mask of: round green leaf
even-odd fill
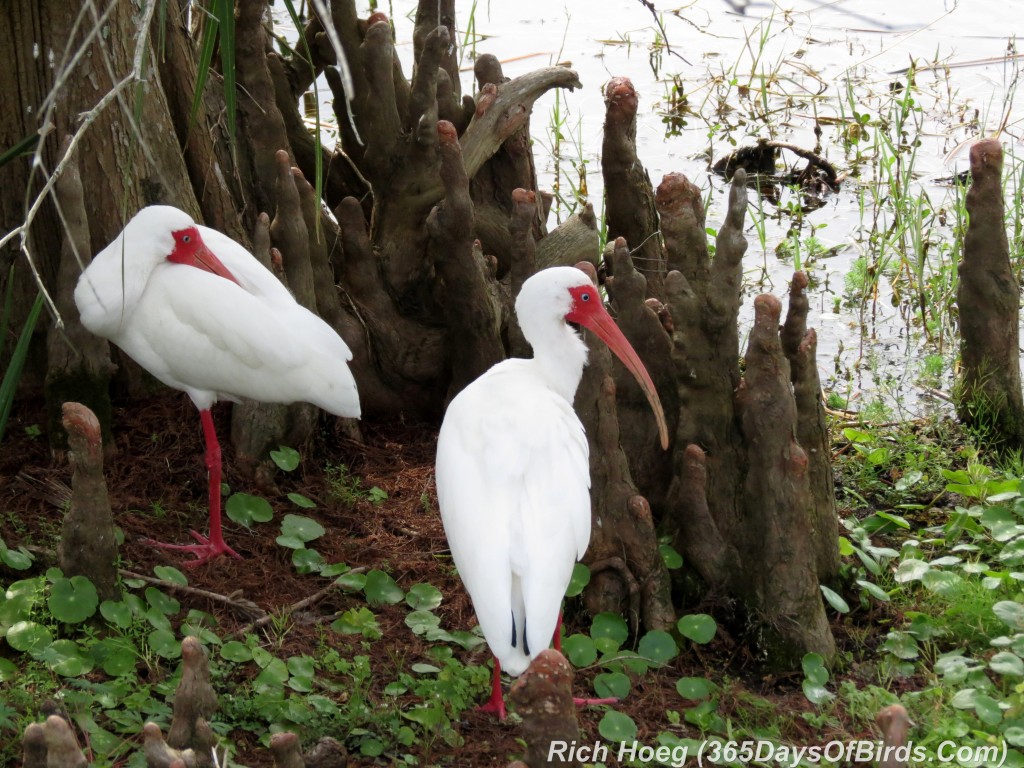
[[[17,550],[11,549],[5,547],[0,550],[0,560],[10,568],[14,570],[27,570],[31,565],[33,557],[28,552],[21,548]]]
[[[978,695],[977,689],[973,688],[964,688],[957,691],[952,698],[950,702],[951,706],[961,710],[974,708],[975,702]]]
[[[77,677],[92,671],[93,663],[91,659],[83,655],[77,643],[68,639],[59,639],[50,644],[39,656],[56,674],[66,677]]]
[[[1019,656],[1010,652],[1004,651],[995,654],[989,661],[990,668],[997,673],[1004,676],[1024,677],[1024,663]]]
[[[318,572],[325,562],[323,556],[316,550],[303,547],[292,552],[292,562],[298,572],[303,574],[315,572]]]
[[[901,561],[895,572],[894,577],[895,581],[901,583],[905,583],[916,580],[920,580],[930,569],[930,564],[919,559],[912,558],[908,558]]]
[[[293,675],[288,679],[287,684],[290,689],[299,693],[310,693],[313,689],[313,679],[311,676]]]
[[[405,619],[405,624],[417,635],[425,635],[429,630],[438,628],[440,625],[440,618],[434,614],[427,610],[417,610],[408,614]]]
[[[562,650],[567,659],[576,667],[584,667],[594,663],[597,658],[597,650],[593,641],[590,637],[580,634],[574,634],[564,639],[562,643]]]
[[[181,647],[175,636],[171,631],[164,629],[156,629],[149,634],[147,638],[148,644],[152,651],[162,658],[169,659],[175,659],[181,656]]]
[[[131,625],[133,616],[131,608],[124,601],[114,601],[106,600],[101,603],[99,607],[100,613],[107,622],[121,629],[126,629]]]
[[[975,696],[974,707],[975,711],[980,719],[985,723],[989,725],[998,725],[1002,720],[1002,711],[997,701],[986,694],[979,693]]]
[[[666,663],[676,656],[678,651],[675,641],[669,633],[659,630],[652,630],[642,637],[638,645],[638,653],[645,658],[660,664]]]
[[[607,639],[613,642],[615,648],[619,647],[627,640],[629,633],[628,625],[621,615],[611,612],[603,612],[594,616],[591,626],[590,635],[596,640],[600,638]]]
[[[380,570],[374,569],[367,574],[364,590],[368,603],[372,606],[393,605],[402,601],[406,595],[390,575]]]
[[[221,645],[220,652],[221,657],[227,661],[238,663],[244,663],[253,660],[253,654],[250,648],[243,643],[236,640],[231,640]]]
[[[812,704],[819,705],[831,699],[834,695],[823,686],[815,684],[809,680],[804,680],[802,685],[805,696]]]
[[[611,710],[604,715],[599,724],[599,733],[604,739],[614,742],[631,742],[635,740],[638,732],[635,722],[627,714]]]
[[[1007,742],[1016,747],[1024,747],[1024,727],[1018,726],[1009,726],[1003,732],[1003,736]],[[0,670],[0,680],[2,680],[2,670]]]
[[[52,633],[44,626],[33,621],[19,621],[9,628],[6,635],[8,644],[17,651],[38,655],[53,641]]]
[[[158,565],[153,568],[154,574],[162,580],[180,586],[188,586],[188,580],[184,573],[175,567],[163,565]]]
[[[287,663],[287,668],[290,675],[294,675],[311,678],[316,674],[316,667],[315,660],[311,657],[303,655],[304,656],[293,656],[288,658]]]
[[[891,631],[882,646],[882,650],[886,651],[901,659],[908,660],[917,658],[919,654],[919,648],[916,639],[908,633],[899,631]]]
[[[11,682],[13,681],[22,674],[18,667],[14,663],[7,659],[0,657],[0,683]]]
[[[340,576],[350,571],[351,567],[344,563],[338,562],[325,565],[320,570],[320,575],[329,578]]]
[[[316,521],[310,518],[291,514],[287,514],[282,521],[281,528],[282,535],[294,537],[304,542],[312,541],[323,536],[326,532],[324,527]]]
[[[42,591],[44,583],[43,577],[16,581],[8,587],[6,593],[0,591],[0,627],[11,625],[21,620],[28,620],[33,609],[42,598]]]
[[[420,583],[411,587],[405,598],[406,603],[415,610],[423,610],[428,611],[436,608],[442,603],[442,592],[432,585],[424,583]]]
[[[1024,605],[1016,601],[1007,600],[998,602],[993,607],[993,611],[997,617],[1011,628],[1020,631],[1024,631]]]
[[[596,675],[593,682],[595,692],[599,698],[604,698],[613,697],[621,700],[627,697],[631,688],[631,683],[628,676],[620,672],[611,672]]]
[[[138,655],[134,647],[125,638],[106,638],[96,643],[90,650],[92,657],[105,673],[111,676],[126,676],[135,673]]]
[[[699,644],[709,643],[713,638],[717,630],[717,624],[711,616],[706,614],[690,614],[680,618],[677,623],[677,629],[683,636]]]
[[[270,456],[275,465],[284,471],[289,472],[294,470],[299,465],[300,459],[300,454],[295,449],[285,446],[280,446],[276,451],[270,451]]]
[[[342,634],[360,634],[369,639],[378,639],[382,635],[375,614],[366,607],[348,609],[330,625],[332,629]]]
[[[347,591],[356,592],[364,590],[367,579],[367,575],[362,573],[356,573],[346,572],[338,577],[335,581],[341,588]]]
[[[679,552],[670,545],[663,543],[659,545],[659,552],[666,568],[671,570],[680,568],[683,564],[683,559]]]
[[[179,601],[155,587],[148,587],[145,591],[145,597],[150,606],[160,613],[166,616],[174,615],[180,612],[181,606]]]
[[[580,595],[590,580],[590,571],[588,567],[581,563],[575,563],[571,579],[565,593],[566,597],[574,597]]]
[[[61,578],[54,580],[47,604],[52,615],[60,621],[72,624],[84,621],[95,613],[99,603],[98,595],[94,586],[85,576],[75,575],[71,579]]]
[[[239,492],[231,495],[225,505],[225,510],[228,517],[233,521],[248,528],[254,523],[258,522],[262,523],[270,521],[273,517],[273,511],[269,502],[263,498]]]
[[[274,658],[260,673],[253,681],[253,687],[259,691],[264,691],[279,689],[285,684],[289,677],[286,664],[282,659]]]
[[[287,493],[287,498],[298,507],[308,509],[312,509],[316,507],[316,503],[302,494],[295,492]]]
[[[714,689],[711,683],[707,680],[703,678],[697,678],[690,677],[686,678],[681,678],[677,681],[676,690],[683,698],[694,701],[708,698]]]
[[[815,685],[822,686],[829,680],[829,673],[823,657],[819,654],[812,652],[804,655],[802,659],[802,669],[806,679]]]

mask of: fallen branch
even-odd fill
[[[199,588],[180,584],[170,581],[144,575],[125,569],[119,569],[119,573],[125,578],[138,579],[165,588],[198,596],[224,604],[241,612],[250,615],[258,615],[262,618],[266,618],[267,614],[254,603],[246,599],[236,597],[232,595],[224,595]]]

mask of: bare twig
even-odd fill
[[[675,56],[687,64],[691,64],[688,60],[676,51],[672,49],[668,39],[667,33],[662,23],[654,4],[649,0],[638,0],[638,2],[649,10],[654,18],[663,38],[666,50],[671,54]]]
[[[88,129],[115,99],[127,110],[127,106],[121,95],[126,87],[141,80],[149,27],[158,4],[157,0],[147,0],[139,26],[132,71],[113,86],[92,109],[82,115],[80,124],[68,142],[62,157],[30,205],[27,191],[25,220],[0,239],[0,249],[17,236],[20,241],[20,250],[25,256],[31,271],[57,327],[63,328],[63,320],[41,276],[28,242],[30,228],[43,203],[51,193],[57,180],[67,167],[70,158]],[[111,2],[102,13],[97,14],[94,2],[89,2],[83,7],[72,28],[77,30],[85,12],[91,9],[94,21],[93,28],[56,77],[53,87],[44,101],[44,108],[39,129],[40,140],[37,144],[32,164],[33,174],[36,168],[47,174],[42,157],[44,147],[43,139],[53,128],[52,115],[59,100],[57,95],[66,83],[75,67],[104,27],[103,23],[116,6],[116,2]],[[109,61],[105,58],[112,81],[113,75]],[[129,120],[133,130],[139,131],[133,120]]]
[[[119,569],[119,573],[125,578],[138,579],[165,588],[198,596],[221,603],[248,615],[258,615],[261,619],[268,618],[268,614],[251,601],[231,595],[225,595],[198,588],[144,575],[125,569]]]
[[[286,615],[307,608],[323,599],[335,589],[339,588],[337,582],[333,581],[331,583],[317,592],[302,599],[278,612]],[[244,635],[269,623],[273,620],[276,614],[267,614],[262,617],[236,630],[228,635]],[[368,567],[364,566],[348,570],[345,575],[360,573],[366,571]]]

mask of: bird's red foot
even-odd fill
[[[200,543],[193,545],[180,545],[161,542],[153,540],[146,540],[147,544],[164,549],[194,554],[196,559],[184,561],[183,565],[190,567],[195,567],[226,554],[238,559],[244,559],[222,540],[214,541],[191,529],[190,534]]]
[[[499,693],[497,697],[493,696],[483,705],[478,708],[477,711],[487,713],[495,714],[499,721],[505,721],[507,714],[505,704],[503,698]]]
[[[618,703],[619,699],[615,698],[598,698],[594,699],[588,698],[573,698],[574,704],[579,707],[591,705],[605,705]]]

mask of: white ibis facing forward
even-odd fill
[[[521,328],[534,351],[533,359],[510,359],[495,365],[455,396],[447,409],[439,435],[436,464],[436,484],[441,515],[455,565],[472,600],[483,634],[495,658],[492,696],[483,709],[504,718],[505,710],[500,684],[500,669],[517,677],[557,634],[562,600],[576,561],[585,555],[591,532],[590,480],[587,438],[572,404],[587,358],[587,346],[568,322],[577,323],[595,332],[634,374],[654,410],[664,448],[668,445],[667,427],[655,388],[642,362],[605,309],[596,286],[584,272],[572,267],[553,267],[537,273],[524,283],[515,306]]]
[[[111,244],[98,254],[79,279],[74,295],[84,328],[111,341],[165,385],[185,391],[200,411],[206,446],[206,464],[209,471],[210,537],[192,531],[198,545],[157,545],[194,554],[193,566],[224,554],[240,557],[224,541],[221,526],[221,453],[210,409],[218,399],[249,399],[275,403],[308,402],[339,416],[359,417],[360,407],[355,382],[347,364],[352,355],[347,345],[327,323],[297,303],[282,283],[243,247],[221,233],[195,223],[187,213],[170,206],[152,206],[140,210]]]

